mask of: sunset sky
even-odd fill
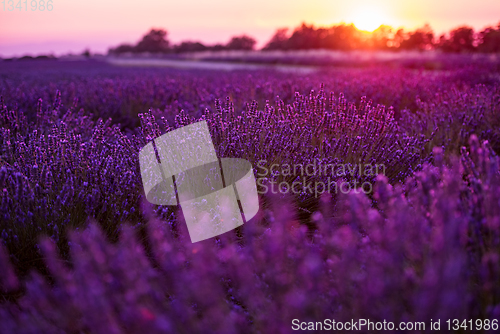
[[[30,11],[30,0],[27,1],[28,11],[16,9],[8,12],[10,2],[5,0],[5,10],[0,0],[0,56],[6,57],[26,55],[80,53],[87,47],[93,52],[105,53],[109,47],[125,42],[135,43],[152,27],[167,29],[169,41],[176,43],[185,40],[196,40],[209,44],[218,42],[225,43],[233,36],[245,33],[257,39],[259,48],[268,41],[277,28],[286,27],[293,29],[302,22],[324,26],[343,22],[352,23],[368,31],[381,23],[412,30],[428,22],[437,34],[464,24],[471,26],[477,30],[500,22],[500,0],[380,0],[376,1],[362,0],[311,0],[307,1],[283,0],[185,0],[181,1],[137,0],[53,0],[53,11]],[[15,7],[19,0],[14,0]]]

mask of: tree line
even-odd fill
[[[176,45],[171,45],[167,38],[168,32],[163,29],[151,29],[136,45],[124,44],[118,46],[114,48],[110,48],[108,52],[110,54],[117,54],[130,52],[135,53],[149,52],[154,53],[177,53],[192,52],[212,50],[216,51],[223,50],[252,50],[255,48],[256,40],[246,35],[232,37],[227,44],[204,45],[200,42],[184,41]]]
[[[500,23],[495,27],[488,27],[478,33],[468,26],[462,26],[454,29],[447,33],[437,37],[430,26],[426,25],[413,31],[406,31],[402,29],[396,30],[389,26],[382,25],[371,33],[359,30],[352,24],[340,24],[325,28],[323,27],[316,28],[312,25],[308,25],[304,23],[287,36],[288,29],[278,29],[272,38],[262,50],[289,50],[312,49],[326,49],[347,51],[352,50],[440,50],[446,52],[500,52]]]
[[[438,50],[455,53],[466,52],[481,52],[485,53],[500,52],[500,23],[495,27],[491,26],[477,32],[469,26],[461,26],[437,37],[430,26],[426,25],[413,31],[396,30],[389,26],[382,25],[372,32],[361,31],[352,24],[340,24],[329,27],[318,27],[304,23],[288,34],[289,28],[278,29],[262,50],[294,50],[323,49],[347,51],[356,50],[390,50],[394,51],[403,50]],[[225,44],[205,45],[200,42],[184,41],[175,45],[171,44],[167,39],[168,33],[163,29],[151,29],[136,45],[124,44],[109,49],[109,54],[119,54],[128,52],[135,53],[149,52],[154,53],[180,53],[213,50],[255,50],[256,39],[246,35],[234,36]]]

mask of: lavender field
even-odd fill
[[[429,322],[440,320],[442,331],[448,319],[482,319],[481,326],[474,323],[474,332],[496,332],[500,315],[500,69],[499,63],[462,62],[437,70],[382,64],[359,67],[327,67],[308,73],[281,72],[270,69],[229,71],[118,67],[96,61],[21,61],[0,63],[0,333],[293,333],[292,321],[313,322],[329,319],[346,322],[356,319],[399,322],[425,322],[425,332],[431,332]],[[372,192],[301,193],[261,192],[259,215],[235,230],[212,239],[192,244],[179,207],[150,205],[145,199],[137,154],[144,145],[168,131],[206,119],[218,156],[250,160],[258,179],[259,166],[318,163],[343,165],[374,164],[386,166],[383,175],[369,175],[359,172],[337,177],[334,181],[373,185]],[[295,175],[269,174],[263,185],[297,180]],[[328,182],[325,175],[307,175],[307,182]]]

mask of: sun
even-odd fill
[[[354,14],[352,18],[352,23],[359,29],[365,31],[372,32],[385,23],[386,17],[380,9],[376,7],[371,7],[363,6],[362,8],[358,8]]]

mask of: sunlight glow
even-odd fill
[[[358,29],[366,31],[371,32],[377,29],[381,25],[387,23],[387,18],[384,14],[379,8],[375,7],[370,7],[364,6],[363,8],[359,8],[354,14],[352,18],[352,22]]]

